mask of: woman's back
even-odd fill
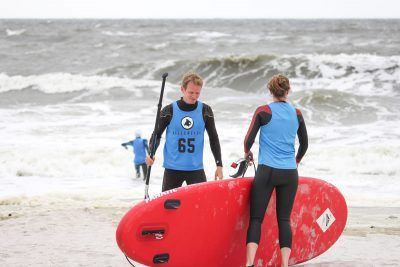
[[[295,139],[299,124],[296,109],[286,102],[274,102],[268,105],[269,109],[271,112],[271,120],[265,125],[261,126],[260,131],[259,162],[259,164],[263,164],[271,167],[285,169],[294,169],[297,167],[295,157]]]

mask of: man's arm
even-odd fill
[[[160,143],[160,140],[162,135],[166,128],[169,124],[172,118],[173,113],[172,104],[166,106],[161,110],[160,114],[160,118],[156,133],[154,134],[156,134],[155,151],[156,151]],[[146,159],[146,163],[149,165],[153,165],[153,160],[148,156]],[[154,132],[151,137],[149,146],[149,150],[151,150],[153,145],[152,143]]]
[[[215,125],[215,122],[213,112],[210,106],[204,104],[203,109],[203,116],[207,133],[209,137],[210,146],[215,160],[216,165],[222,167],[222,162],[221,149],[220,145],[219,138]]]
[[[215,122],[213,113],[211,107],[205,104],[203,106],[203,118],[205,123],[205,127],[209,136],[210,145],[215,161],[217,167],[214,176],[215,180],[219,179],[219,180],[223,179],[223,169],[222,162],[221,149],[219,139],[215,125]]]

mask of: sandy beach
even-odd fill
[[[129,205],[122,207],[109,206],[103,205],[97,206],[83,205],[73,205],[66,207],[53,202],[42,205],[35,200],[24,199],[26,200],[0,202],[0,231],[1,235],[0,248],[0,266],[126,266],[130,266],[117,246],[115,239],[115,231],[119,221],[125,212],[129,209]],[[400,257],[398,253],[400,246],[400,208],[389,208],[351,207],[349,211],[349,219],[344,233],[334,246],[324,254],[309,262],[301,264],[300,266],[399,266]]]

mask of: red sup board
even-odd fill
[[[246,253],[246,237],[249,218],[249,203],[250,189],[253,178],[237,178],[192,185],[164,192],[140,203],[133,207],[121,220],[116,233],[117,243],[124,254],[135,261],[150,266],[197,267],[240,267],[245,266]],[[324,181],[318,179],[301,177],[291,216],[291,223],[293,235],[292,251],[289,263],[291,265],[309,260],[328,250],[337,240],[344,230],[347,218],[347,206],[343,196],[336,187]],[[280,266],[280,251],[278,239],[278,231],[275,208],[275,192],[270,201],[262,226],[262,235],[255,261],[255,266]]]

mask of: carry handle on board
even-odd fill
[[[160,264],[167,263],[169,260],[169,255],[168,253],[165,253],[161,254],[156,254],[153,258],[153,263],[156,264]],[[127,260],[131,266],[135,267],[135,266],[129,259],[126,255],[125,256]]]
[[[164,263],[168,262],[169,258],[169,254],[168,253],[164,253],[162,254],[158,254],[153,257],[153,263],[158,264]]]
[[[142,232],[142,236],[153,235],[163,235],[165,234],[165,230],[163,229],[155,229],[153,230],[143,230]]]
[[[167,199],[164,203],[164,208],[167,209],[178,209],[180,207],[181,203],[182,202],[178,199]]]

